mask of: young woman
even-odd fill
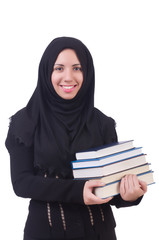
[[[93,188],[103,184],[99,181],[91,180],[89,181],[73,179],[71,161],[75,159],[75,153],[80,151],[118,141],[115,129],[115,123],[113,119],[105,115],[94,107],[94,70],[93,61],[89,51],[83,43],[77,39],[66,37],[61,37],[53,40],[46,49],[43,55],[39,66],[38,81],[36,89],[26,107],[16,113],[11,119],[8,135],[6,141],[6,145],[9,151],[11,160],[11,177],[15,193],[20,197],[31,198],[28,217],[25,225],[24,236],[24,240],[46,240],[61,239],[94,240],[98,239],[103,240],[112,240],[116,239],[114,227],[116,226],[110,204],[119,207],[124,207],[136,205],[140,202],[142,196],[146,191],[146,184],[138,180],[136,176],[130,175],[121,180],[120,195],[104,200],[97,197],[93,194]]]

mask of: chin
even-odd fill
[[[76,96],[61,96],[62,98],[66,100],[70,100],[74,98]]]

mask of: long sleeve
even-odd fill
[[[115,205],[117,207],[115,208],[129,207],[138,205],[141,201],[142,199],[142,197],[138,198],[137,200],[132,202],[123,200],[120,195],[120,194],[116,196],[110,201],[110,202],[111,205]]]
[[[8,150],[10,155],[11,167],[11,177],[13,188],[16,194],[17,195],[24,198],[30,198],[36,200],[45,201],[73,203],[77,203],[84,204],[83,199],[83,188],[86,181],[80,180],[75,180],[71,179],[65,180],[63,179],[45,178],[43,176],[35,175],[34,170],[33,162],[34,158],[34,154],[33,147],[27,147],[23,144],[19,143],[9,132],[6,142],[6,146]]]

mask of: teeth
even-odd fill
[[[63,88],[67,89],[71,89],[75,86],[63,86]]]

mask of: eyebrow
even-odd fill
[[[79,63],[75,64],[71,65],[73,66],[82,65]],[[62,64],[54,64],[60,66],[65,66]]]
[[[81,65],[79,62],[78,64],[74,64],[73,66]]]

